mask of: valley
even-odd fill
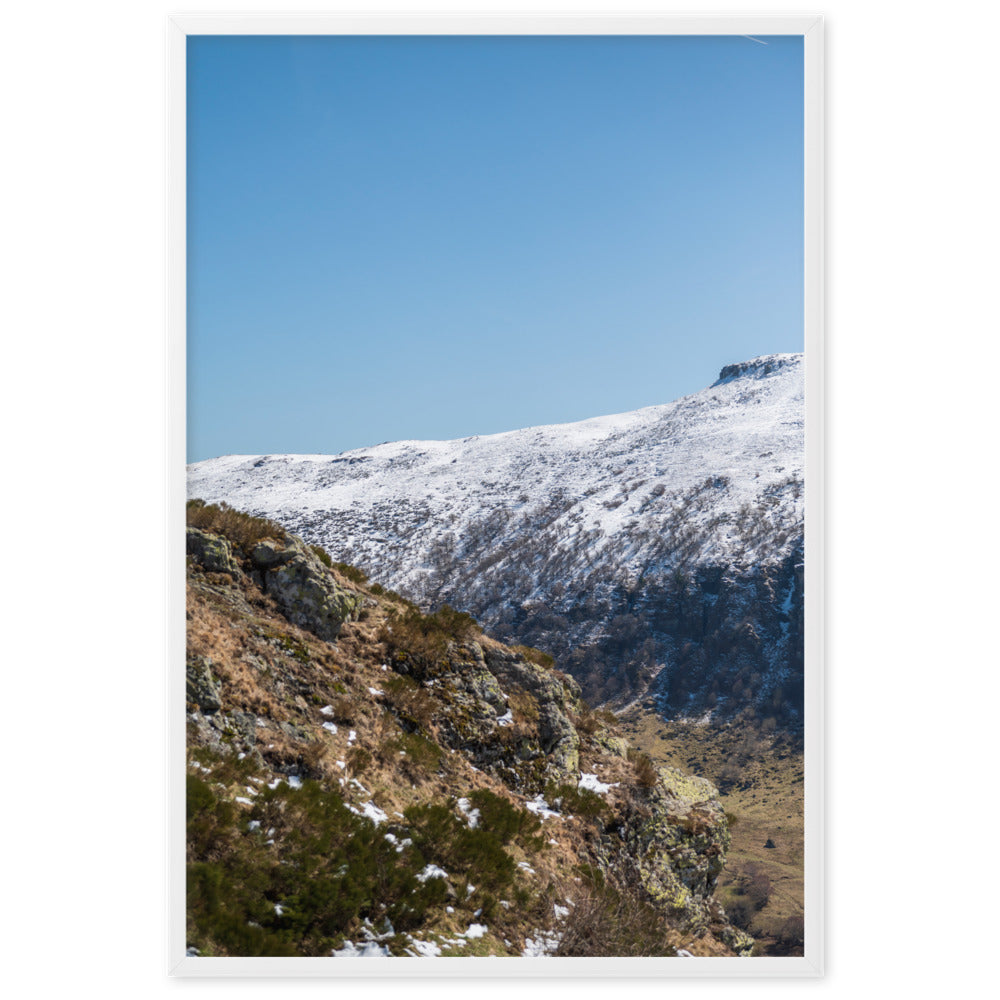
[[[731,918],[755,936],[755,955],[802,955],[802,922],[804,910],[804,757],[800,739],[746,721],[722,725],[700,721],[665,721],[648,706],[630,709],[620,719],[624,735],[659,764],[681,768],[711,781],[719,788],[720,800],[729,819],[732,840],[725,869],[719,880],[719,896]]]

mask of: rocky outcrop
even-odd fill
[[[283,543],[266,538],[253,548],[250,557],[264,591],[273,597],[282,608],[289,621],[309,629],[322,639],[331,640],[336,638],[345,622],[356,618],[364,601],[360,595],[340,585],[326,566],[298,537],[289,535]]]
[[[637,878],[643,889],[654,902],[668,910],[689,933],[700,936],[710,929],[741,955],[749,955],[754,942],[752,937],[730,926],[723,910],[714,898],[716,883],[723,870],[730,839],[728,824],[714,785],[705,779],[683,773],[673,768],[663,767],[658,770],[658,780],[648,792],[642,808],[630,811],[619,830],[628,864],[634,865]]]
[[[211,671],[211,660],[202,656],[195,655],[188,658],[186,673],[186,696],[188,702],[198,707],[201,712],[208,714],[218,712],[221,707],[221,691],[219,682],[213,675]]]
[[[393,659],[394,668],[433,687],[436,694],[445,701],[446,710],[436,717],[445,746],[464,752],[476,766],[497,776],[512,788],[529,795],[541,792],[549,780],[559,782],[575,779],[579,772],[579,736],[569,716],[579,708],[580,687],[570,678],[534,664],[519,653],[494,643],[465,642],[451,644],[446,657],[432,667],[418,667],[407,658]]]
[[[208,571],[235,574],[239,571],[237,562],[234,556],[233,548],[228,539],[189,526],[187,530],[186,551],[194,560]]]
[[[238,556],[242,556],[246,569],[263,591],[273,597],[289,621],[311,631],[320,638],[329,641],[335,640],[345,622],[356,618],[363,604],[361,595],[341,585],[330,570],[300,538],[289,534],[282,540],[266,538],[255,543],[248,554],[238,549],[225,537],[188,526],[187,533],[187,552],[202,569],[234,575],[241,572]]]

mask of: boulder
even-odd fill
[[[362,596],[341,586],[330,571],[299,537],[289,535],[283,543],[268,538],[255,545],[250,559],[259,571],[262,588],[278,603],[288,620],[311,631],[320,638],[329,641],[334,640],[345,622],[356,618],[363,604]]]
[[[659,768],[657,782],[647,795],[644,810],[631,813],[622,828],[622,839],[629,854],[636,859],[639,880],[653,901],[669,910],[685,930],[697,936],[721,923],[718,903],[712,898],[730,843],[728,824],[715,786],[705,779],[685,774],[673,768]],[[748,955],[754,939],[732,927],[727,942],[738,954]]]
[[[236,575],[239,571],[238,563],[234,557],[231,543],[224,537],[206,532],[194,527],[187,527],[186,553],[205,569],[211,572],[224,572]]]
[[[196,705],[203,713],[212,714],[221,710],[221,691],[219,682],[213,675],[211,671],[211,660],[202,656],[195,655],[188,659],[186,673],[186,693],[187,701]]]
[[[296,554],[296,549],[286,541],[279,541],[268,537],[258,542],[251,551],[251,560],[257,569],[268,569],[285,563],[291,560]]]

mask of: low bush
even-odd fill
[[[772,884],[770,878],[761,867],[753,863],[749,863],[742,868],[737,876],[734,888],[735,893],[746,900],[754,912],[760,911],[768,903],[772,890]]]
[[[404,769],[411,773],[414,769],[426,773],[436,772],[440,768],[443,758],[443,752],[439,745],[416,732],[402,734],[387,742],[385,748],[387,757],[395,760],[402,754]]]
[[[586,735],[592,735],[597,732],[600,727],[600,723],[598,719],[592,711],[586,710],[574,719],[574,724],[579,733]]]
[[[782,924],[777,933],[777,946],[772,951],[776,954],[801,954],[801,950],[804,945],[804,920],[802,914],[794,914],[786,919]]]
[[[667,942],[671,927],[665,917],[650,904],[638,886],[627,884],[612,885],[599,872],[585,868],[581,888],[575,895],[571,915],[565,923],[560,943],[554,954],[558,957],[644,957],[673,956],[677,951]]]
[[[411,678],[403,675],[397,675],[387,679],[382,685],[386,701],[394,713],[406,729],[411,732],[419,729],[428,730],[438,705],[430,693]]]
[[[628,759],[632,764],[636,782],[639,787],[646,789],[654,787],[659,779],[659,771],[649,754],[631,747],[628,752]]]
[[[511,647],[512,651],[519,654],[527,660],[535,664],[549,669],[553,669],[555,665],[555,660],[553,656],[543,651],[530,646],[522,645],[516,645]]]
[[[380,632],[379,639],[387,645],[398,669],[408,672],[415,670],[418,674],[437,665],[447,654],[450,643],[464,641],[479,633],[480,628],[471,616],[444,605],[434,613],[424,614],[411,605],[395,613]]]
[[[238,808],[216,784],[217,770],[212,766],[208,775],[190,777],[188,784],[188,825],[187,940],[204,954],[259,956],[326,955],[346,936],[356,935],[365,919],[379,927],[388,919],[399,933],[422,925],[430,908],[442,904],[446,891],[441,879],[417,879],[427,860],[415,849],[398,853],[393,845],[377,834],[371,820],[352,814],[339,796],[308,780],[295,790],[283,783],[273,789],[264,786],[250,810]]]
[[[478,789],[469,794],[469,800],[473,808],[478,809],[480,814],[479,825],[488,830],[505,845],[514,840],[518,840],[537,850],[543,846],[544,838],[539,839],[535,836],[541,828],[541,819],[536,815],[515,805],[505,798],[487,789]]]
[[[223,536],[248,553],[259,541],[268,538],[284,541],[287,536],[285,529],[275,522],[265,518],[256,517],[236,510],[224,502],[217,504],[207,504],[202,500],[195,499],[188,501],[186,511],[187,525],[204,531]]]
[[[354,746],[348,752],[346,758],[346,763],[354,774],[360,774],[364,772],[371,766],[373,759],[371,752],[365,748],[358,746]]]
[[[560,811],[587,818],[604,821],[609,815],[609,807],[600,794],[590,789],[582,788],[570,783],[561,784],[551,781],[545,786],[544,799]]]
[[[339,562],[333,562],[332,565],[343,577],[360,586],[364,586],[368,581],[368,577],[361,569],[345,563]]]
[[[463,877],[490,893],[500,893],[513,883],[517,868],[512,856],[505,851],[502,841],[492,831],[481,826],[469,827],[464,820],[458,818],[452,808],[441,804],[425,804],[405,809],[405,818],[410,825],[409,834],[418,850],[431,861],[441,866],[453,877]]]

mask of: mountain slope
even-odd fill
[[[594,700],[628,699],[651,689],[664,713],[736,712],[747,707],[795,723],[801,702],[804,417],[802,356],[785,353],[725,367],[711,387],[672,403],[590,420],[446,442],[403,441],[329,456],[229,456],[189,466],[189,495],[271,516],[427,607],[449,601],[472,613],[503,640],[524,642],[551,651]]]
[[[749,954],[753,939],[730,924],[713,895],[731,837],[714,785],[671,767],[660,768],[625,744],[614,716],[587,710],[572,679],[552,669],[537,650],[509,648],[484,635],[471,619],[448,608],[430,616],[272,523],[195,501],[188,508],[187,673],[188,840],[187,934],[191,955],[471,956]]]

